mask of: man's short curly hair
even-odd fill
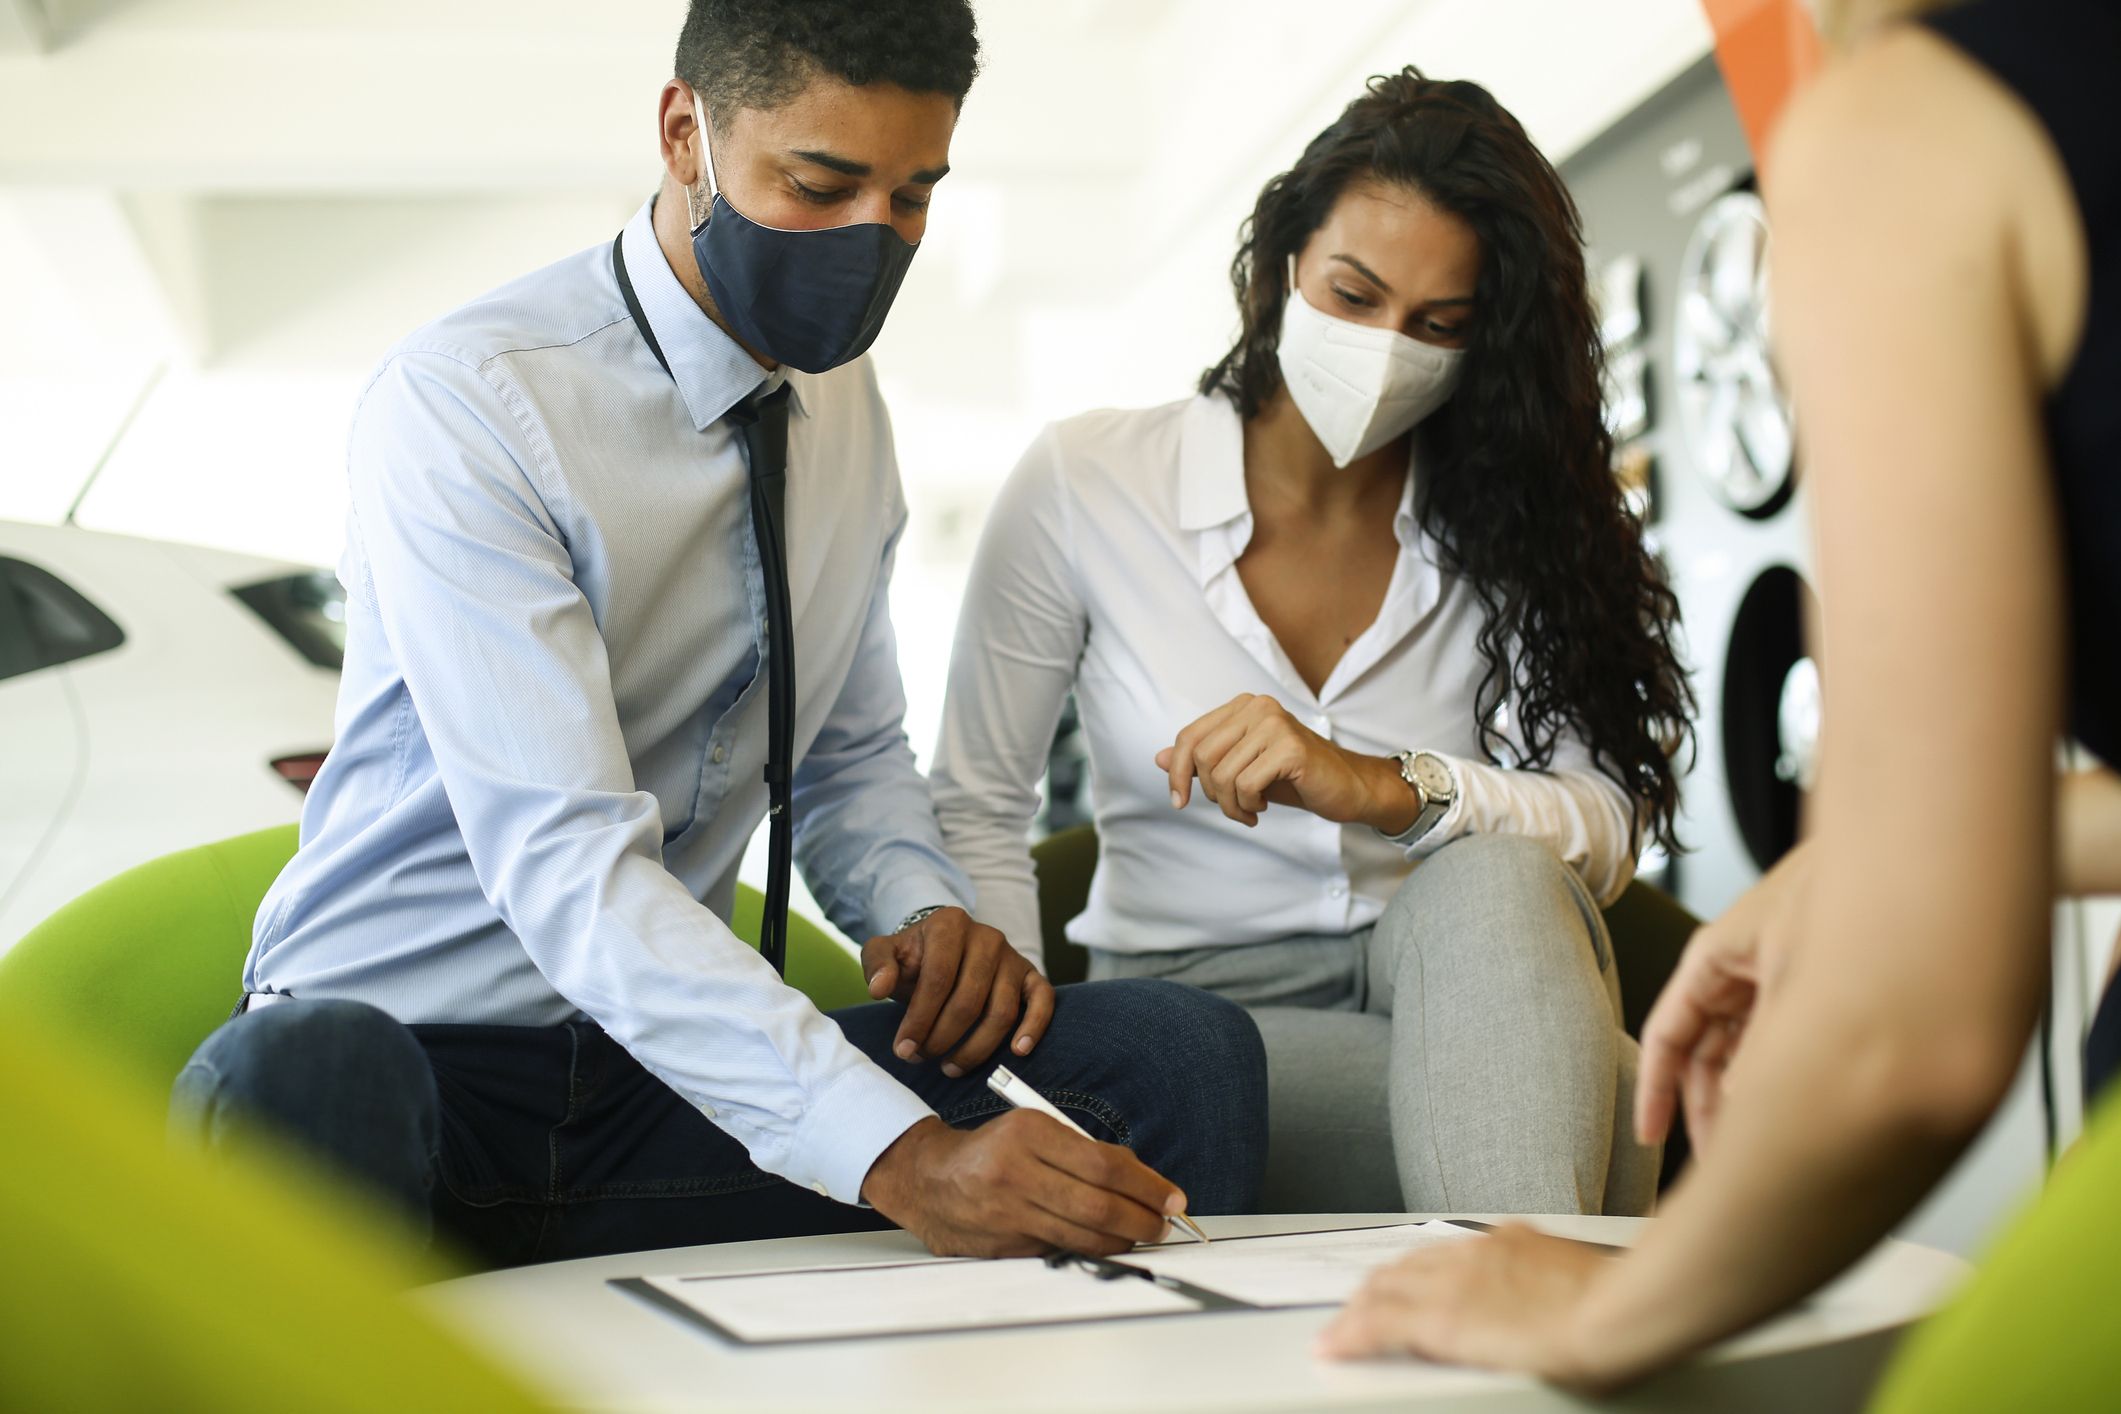
[[[913,92],[946,94],[960,105],[978,70],[979,50],[975,19],[969,0],[692,0],[675,55],[675,74],[700,92],[716,130],[726,132],[732,114],[738,108],[770,109],[792,100],[822,71],[858,86],[884,80]]]

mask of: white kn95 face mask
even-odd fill
[[[1457,388],[1465,351],[1425,344],[1395,330],[1358,324],[1325,314],[1311,306],[1296,287],[1292,272],[1282,320],[1277,360],[1296,405],[1337,466],[1343,467],[1401,436],[1444,404]]]

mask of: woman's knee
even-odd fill
[[[1599,973],[1607,970],[1609,959],[1602,923],[1593,900],[1567,864],[1544,842],[1522,834],[1475,834],[1453,841],[1422,862],[1394,894],[1377,924],[1376,939],[1388,949],[1417,948],[1432,965],[1447,965],[1454,956],[1483,971],[1521,953],[1533,959],[1555,960],[1557,938],[1577,941]]]
[[[1416,885],[1416,893],[1453,889],[1489,892],[1495,889],[1547,888],[1566,879],[1568,867],[1548,844],[1531,836],[1509,833],[1469,834],[1440,848],[1417,867],[1399,892]]]
[[[1485,833],[1465,836],[1446,845],[1422,862],[1395,893],[1391,906],[1432,913],[1439,907],[1455,906],[1490,911],[1528,907],[1578,912],[1594,907],[1575,872],[1542,840],[1519,834]]]

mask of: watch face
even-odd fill
[[[1705,210],[1682,261],[1673,353],[1683,432],[1695,464],[1719,497],[1734,510],[1753,516],[1772,514],[1782,503],[1793,470],[1792,412],[1770,361],[1766,261],[1769,234],[1763,205],[1753,193],[1741,191],[1722,196]]]
[[[1451,798],[1453,791],[1452,780],[1448,769],[1436,758],[1424,754],[1411,757],[1408,764],[1409,773],[1430,799],[1445,800]]]

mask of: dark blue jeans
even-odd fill
[[[545,1027],[404,1025],[365,1003],[295,1000],[237,1016],[204,1042],[176,1082],[170,1119],[175,1136],[211,1147],[232,1123],[262,1122],[390,1198],[477,1262],[503,1266],[671,1246],[891,1227],[887,1219],[758,1170],[743,1149],[591,1022]],[[1097,1138],[1125,1145],[1186,1192],[1195,1215],[1253,1210],[1265,1169],[1267,1083],[1263,1048],[1244,1010],[1196,988],[1147,979],[1061,986],[1051,1027],[1031,1056],[1002,1059]],[[953,1081],[932,1061],[908,1065],[889,1050],[903,1008],[888,1001],[830,1013],[848,1039],[956,1127],[974,1127],[1007,1108],[984,1084],[993,1061]]]

